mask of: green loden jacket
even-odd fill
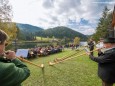
[[[30,71],[25,64],[18,59],[17,58],[11,61],[12,60],[7,60],[0,56],[0,86],[21,86],[21,84],[28,76],[29,78],[30,72]]]

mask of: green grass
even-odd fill
[[[42,40],[41,37],[36,37],[37,40],[48,41],[52,39],[53,38],[48,38],[42,37]]]
[[[49,61],[53,61],[55,58],[59,58],[69,55],[73,53],[78,52],[77,56],[78,55],[85,52],[81,51],[75,51],[68,49],[64,50],[63,52],[56,54],[51,55],[46,57],[40,57],[30,60],[34,63],[39,64],[44,63],[45,65],[45,67],[43,71],[41,68],[35,67],[29,64],[27,64],[31,72],[31,74],[29,78],[25,80],[22,84],[24,86],[101,86],[101,80],[98,78],[97,73],[97,63],[94,62],[89,59],[87,55],[82,56],[73,58],[73,59],[66,61],[65,61],[62,63],[57,64],[53,66],[49,66],[48,63]]]

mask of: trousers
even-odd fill
[[[108,83],[104,81],[102,81],[102,86],[113,86],[113,83]]]

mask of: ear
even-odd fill
[[[0,45],[3,45],[4,42],[0,41]]]
[[[0,45],[2,45],[2,42],[0,40]]]

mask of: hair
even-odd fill
[[[9,38],[7,34],[2,30],[0,30],[0,44],[3,44],[5,41],[6,40]]]

